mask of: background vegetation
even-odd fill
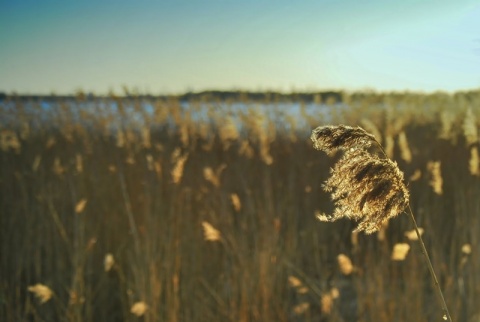
[[[84,97],[43,100],[6,97],[0,104],[0,257],[0,321],[425,321],[438,321],[442,314],[419,246],[410,233],[412,227],[406,215],[391,220],[387,228],[376,235],[351,234],[354,222],[322,223],[315,219],[316,214],[332,211],[332,204],[321,188],[335,157],[314,150],[309,139],[312,128],[324,124],[360,125],[381,139],[386,151],[405,173],[411,194],[411,205],[421,228],[454,321],[479,321],[480,283],[480,164],[479,159],[480,91],[453,94],[397,94],[359,93],[336,96],[314,96],[311,101],[284,102],[285,97],[268,95],[254,101],[245,95],[241,101],[192,95],[188,102],[172,98],[124,97],[94,98]],[[410,250],[405,258],[391,257],[396,244],[409,244]]]

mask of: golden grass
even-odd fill
[[[329,123],[368,128],[406,175],[411,200],[435,267],[440,267],[439,280],[456,322],[477,316],[480,294],[474,282],[480,275],[478,253],[480,222],[478,143],[473,137],[480,124],[480,91],[467,93],[422,95],[411,93],[361,93],[343,94],[348,110],[333,104],[323,106],[303,102],[298,115],[285,114],[278,97],[263,103],[268,113],[258,110],[258,104],[245,101],[240,109],[233,102],[191,101],[189,110],[173,98],[166,99],[109,97],[104,99],[50,102],[52,108],[43,110],[39,102],[10,98],[8,103],[17,107],[6,112],[0,131],[0,254],[0,321],[113,321],[139,319],[146,321],[281,321],[303,320],[348,321],[355,315],[361,321],[431,320],[437,307],[428,273],[412,239],[408,217],[400,216],[382,227],[375,238],[352,232],[352,222],[343,219],[326,225],[315,220],[315,213],[332,212],[334,205],[321,186],[342,154],[330,157],[314,150],[307,138],[313,126]],[[50,299],[42,304],[29,289],[40,281],[52,291]],[[391,261],[394,245],[408,242],[411,254],[401,261]],[[337,254],[346,256],[343,273],[337,261]],[[441,180],[441,195],[434,186]],[[294,287],[289,276],[299,280]],[[50,121],[43,124],[39,113]],[[146,106],[155,107],[151,114]]]

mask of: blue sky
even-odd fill
[[[476,1],[403,0],[339,1],[270,1],[192,0],[188,1],[66,0],[0,0],[0,91],[26,93],[71,93],[79,89],[100,94],[113,90],[120,93],[123,86],[154,94],[215,89],[275,90],[284,91],[358,89],[431,91],[440,90],[450,91],[480,88],[480,4]]]

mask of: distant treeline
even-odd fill
[[[284,93],[268,91],[264,92],[236,91],[205,91],[201,92],[189,92],[179,95],[166,95],[132,94],[128,93],[117,97],[126,98],[155,99],[177,99],[181,101],[229,101],[246,101],[253,102],[257,101],[262,102],[268,101],[281,102],[315,102],[319,103],[334,102],[342,102],[343,92],[328,91],[322,92],[310,92]],[[108,97],[113,98],[118,96],[114,94],[105,96],[88,93],[79,92],[71,95],[38,95],[8,94],[0,92],[0,101],[8,99],[61,101],[68,99],[77,100],[91,100]]]

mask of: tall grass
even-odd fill
[[[334,161],[314,151],[309,139],[313,126],[329,123],[360,125],[372,133],[378,132],[388,156],[397,161],[409,182],[412,209],[416,216],[454,321],[469,321],[480,314],[477,304],[480,300],[479,234],[480,228],[480,174],[478,168],[478,131],[480,124],[480,91],[447,95],[357,93],[343,97],[343,105],[329,104],[327,115],[319,104],[304,105],[294,117],[280,108],[281,102],[265,102],[275,114],[258,109],[258,103],[244,102],[245,108],[235,108],[227,102],[191,102],[188,108],[173,99],[145,100],[132,98],[82,99],[51,102],[48,110],[39,102],[11,98],[1,103],[0,196],[0,319],[8,321],[258,321],[432,321],[440,310],[423,258],[411,254],[421,252],[416,241],[411,241],[410,223],[406,215],[392,219],[385,230],[370,236],[351,234],[353,223],[346,221],[326,224],[315,220],[315,213],[332,211],[333,205],[321,188]],[[395,244],[408,244],[411,252],[402,260],[391,260]],[[53,292],[47,301],[35,297],[38,283]],[[350,268],[340,267],[350,260]]]

